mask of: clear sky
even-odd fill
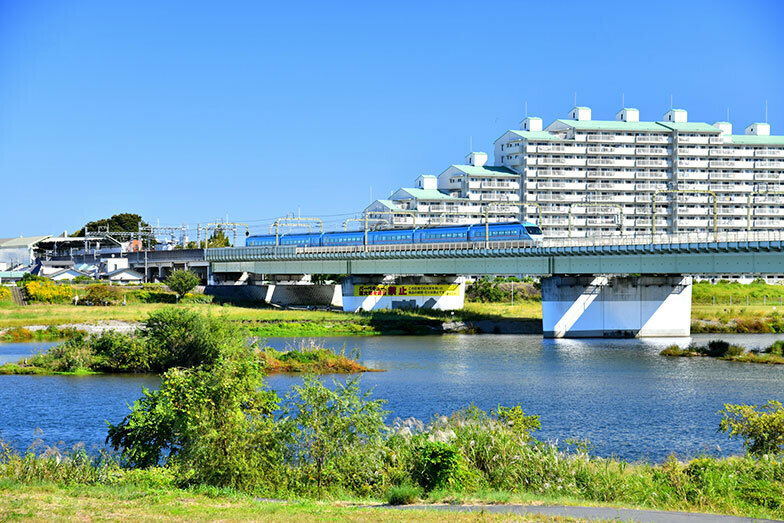
[[[87,221],[120,212],[137,212],[154,224],[193,224],[223,217],[250,223],[254,231],[262,231],[273,218],[290,212],[322,217],[333,227],[368,204],[371,194],[377,199],[425,174],[437,174],[469,153],[469,145],[492,154],[492,142],[524,117],[524,107],[547,123],[566,116],[574,101],[592,107],[594,119],[613,119],[622,102],[640,109],[642,120],[659,120],[670,104],[688,110],[690,122],[726,120],[728,106],[736,134],[765,116],[765,99],[772,133],[784,135],[784,1],[524,2],[265,2],[0,0],[0,237],[73,232]]]

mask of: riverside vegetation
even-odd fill
[[[684,349],[675,344],[666,347],[660,354],[665,356],[680,357],[711,357],[728,361],[770,364],[784,364],[784,357],[782,353],[784,346],[784,340],[779,340],[763,350],[748,350],[742,346],[734,345],[722,340],[712,340],[705,346],[691,344]]]
[[[221,317],[201,314],[189,308],[168,307],[150,314],[137,334],[132,335],[109,331],[90,336],[74,329],[62,331],[52,327],[35,333],[49,333],[56,337],[66,336],[66,340],[44,352],[15,363],[0,364],[0,374],[37,374],[162,373],[177,367],[191,367],[210,360],[223,350],[226,343],[233,343],[236,338],[247,339],[249,333],[238,325]],[[313,343],[307,344],[282,352],[253,343],[249,345],[248,351],[263,364],[268,372],[352,373],[372,370],[357,363],[358,354],[337,353]],[[11,329],[11,335],[22,335],[26,329]]]
[[[64,453],[55,448],[34,448],[22,455],[5,445],[0,453],[0,489],[33,494],[43,485],[51,497],[68,498],[68,491],[91,492],[95,498],[103,492],[134,492],[155,506],[155,499],[199,498],[209,492],[219,503],[256,496],[290,499],[348,500],[358,502],[466,501],[595,504],[723,513],[763,518],[784,518],[784,408],[776,401],[762,407],[725,405],[719,429],[745,442],[747,455],[727,458],[701,456],[683,463],[672,457],[662,464],[630,463],[591,456],[588,443],[572,442],[563,446],[535,440],[541,421],[518,406],[499,406],[489,413],[472,405],[446,416],[436,416],[427,423],[415,419],[387,421],[383,401],[360,389],[358,377],[326,384],[311,375],[282,398],[265,386],[265,363],[246,342],[246,333],[227,320],[197,315],[187,329],[195,329],[205,341],[183,341],[183,324],[163,316],[145,328],[156,331],[162,377],[159,391],[144,391],[125,418],[109,425],[107,441],[111,449],[94,456],[79,448]]]

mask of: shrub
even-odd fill
[[[47,279],[30,281],[24,284],[24,291],[29,302],[50,303],[66,303],[70,301],[74,294],[73,288],[67,284],[59,285]]]
[[[144,303],[168,303],[172,304],[176,303],[176,295],[172,293],[159,290],[148,290],[133,290],[126,293],[126,296],[129,301]]]
[[[30,361],[30,366],[42,367],[57,372],[75,372],[90,369],[94,359],[94,355],[89,345],[84,336],[80,335],[69,339],[62,343],[50,348],[46,353],[36,355]]]
[[[725,354],[725,357],[735,357],[743,355],[745,351],[744,347],[735,345],[730,345],[727,350]]]
[[[273,475],[282,462],[282,448],[273,434],[274,424],[272,414],[277,407],[277,395],[262,388],[262,371],[256,358],[243,357],[246,348],[239,345],[225,349],[214,364],[187,369],[172,369],[164,374],[160,389],[154,392],[144,390],[144,396],[133,404],[130,414],[117,425],[110,425],[107,440],[116,450],[121,450],[124,464],[135,467],[149,467],[163,462],[184,472],[190,482],[251,490],[274,482]]]
[[[89,286],[84,296],[84,300],[93,305],[115,305],[121,301],[123,294],[119,288],[106,284],[97,284]]]
[[[784,345],[784,340],[778,340],[772,344],[772,345],[765,349],[765,352],[771,354],[775,355],[780,356],[784,355],[783,353]]]
[[[439,489],[463,490],[466,486],[469,473],[466,461],[456,446],[446,442],[423,439],[417,447],[414,454],[413,467],[411,473],[413,478],[426,492]]]
[[[746,449],[749,454],[759,456],[767,454],[777,454],[784,450],[784,407],[779,401],[771,400],[766,404],[760,407],[749,405],[737,405],[725,404],[723,410],[719,412],[723,417],[721,421],[719,430],[728,433],[730,438],[742,438]]]
[[[214,296],[210,295],[200,294],[187,293],[182,299],[182,303],[203,304],[208,304],[213,302]]]
[[[200,280],[196,274],[190,271],[184,270],[177,270],[172,272],[165,282],[168,287],[182,298],[195,287],[198,285]]]
[[[9,301],[12,299],[12,295],[10,289],[4,286],[0,286],[0,301]]]
[[[382,410],[382,400],[369,400],[369,393],[361,393],[357,379],[348,380],[345,384],[335,381],[332,390],[316,378],[307,377],[301,386],[294,386],[287,396],[283,412],[288,422],[286,432],[290,435],[292,464],[301,467],[307,478],[315,478],[317,492],[320,497],[326,477],[334,478],[347,487],[358,488],[378,480],[375,473],[381,452],[381,445],[386,429],[384,422],[386,412]]]
[[[154,352],[150,351],[144,341],[137,337],[112,331],[104,331],[101,335],[91,338],[90,344],[95,356],[94,369],[109,372],[149,372],[158,367],[157,356]]]
[[[728,342],[721,340],[713,340],[708,343],[707,348],[703,350],[705,354],[712,357],[724,357],[727,353],[729,349],[730,345]]]
[[[682,349],[676,344],[672,344],[661,351],[659,355],[668,356],[681,356],[686,355],[687,351]]]
[[[157,356],[152,371],[161,371],[174,367],[191,367],[202,364],[210,364],[216,361],[222,352],[229,348],[238,346],[245,347],[246,332],[225,318],[199,314],[198,312],[188,309],[172,307],[167,307],[150,314],[141,331],[150,351]],[[245,348],[250,355],[250,348]]]
[[[405,485],[392,487],[387,491],[386,497],[388,505],[407,505],[415,503],[419,498],[420,494],[420,490],[416,487],[408,485]]]

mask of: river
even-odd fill
[[[680,345],[720,338],[749,347],[765,347],[783,335],[724,335],[696,335],[690,339],[572,340],[543,340],[540,336],[470,335],[322,338],[323,343],[335,349],[359,347],[362,364],[387,371],[362,375],[362,389],[372,388],[374,396],[386,399],[391,418],[411,416],[426,420],[437,413],[446,414],[472,403],[484,409],[521,404],[526,413],[540,415],[543,428],[536,435],[542,440],[590,439],[595,454],[633,460],[661,461],[671,453],[683,458],[702,453],[731,455],[742,451],[741,445],[716,432],[720,417],[717,413],[724,403],[762,404],[770,399],[784,400],[784,367],[727,362],[708,358],[667,358],[658,354],[663,347],[676,341]],[[83,441],[89,449],[102,446],[106,435],[105,419],[117,423],[127,412],[127,405],[140,396],[142,387],[156,388],[160,381],[153,375],[119,376],[0,376],[0,435],[17,448],[25,448],[38,438],[48,445],[62,441],[65,447]],[[15,361],[47,345],[41,344],[0,344],[0,361]],[[301,382],[301,376],[277,375],[267,378],[268,384],[283,396],[291,385]],[[270,345],[281,349],[294,342],[291,338],[268,339]]]

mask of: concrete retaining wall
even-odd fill
[[[242,302],[261,301],[283,306],[323,306],[342,307],[342,297],[339,285],[208,285],[203,292],[220,300],[235,302]]]

